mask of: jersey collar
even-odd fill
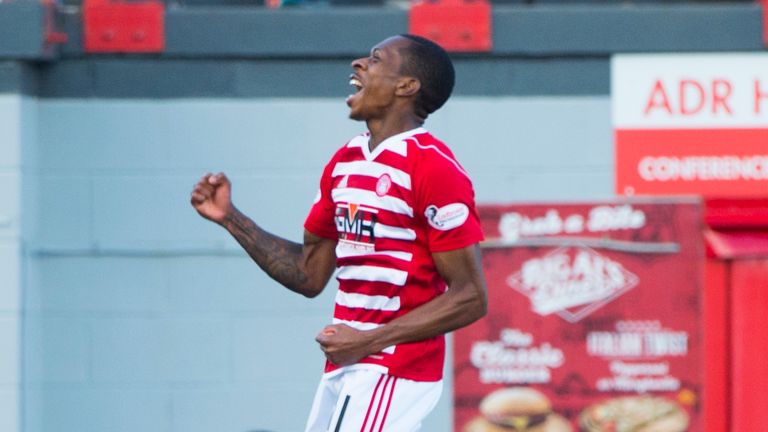
[[[424,127],[418,127],[389,137],[383,141],[372,151],[370,151],[368,146],[370,135],[366,134],[360,137],[362,139],[354,140],[352,144],[360,147],[366,160],[371,161],[376,159],[383,151],[391,151],[403,156],[407,156],[407,146],[406,139],[415,135],[428,132]]]

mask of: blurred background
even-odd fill
[[[366,126],[347,119],[349,62],[380,41],[418,26],[430,37],[445,37],[446,24],[430,26],[431,11],[414,22],[414,4],[408,1],[320,0],[311,1],[185,0],[126,2],[119,0],[0,0],[0,432],[302,431],[324,360],[312,338],[331,319],[334,285],[314,301],[292,294],[265,277],[222,229],[200,218],[188,204],[191,187],[204,172],[224,171],[233,179],[235,204],[266,229],[297,242],[323,167],[336,149]],[[488,20],[472,18],[452,49],[458,80],[452,99],[425,126],[450,145],[473,179],[479,203],[606,200],[615,197],[614,142],[611,108],[611,56],[617,53],[764,52],[765,6],[753,1],[510,0],[472,3],[489,6]],[[424,432],[452,431],[451,363],[448,357],[444,398],[424,426]]]

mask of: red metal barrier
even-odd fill
[[[743,199],[729,198],[708,198],[706,201],[706,208],[705,221],[707,225],[713,228],[721,228],[741,230],[748,229],[758,229],[768,227],[768,198],[747,198]]]
[[[84,23],[84,47],[87,53],[157,53],[163,51],[165,42],[164,31],[164,16],[165,8],[164,4],[158,1],[128,2],[120,1],[86,0],[83,7]]]
[[[765,320],[768,309],[768,199],[711,199],[706,202],[705,221],[709,227],[704,233],[708,254],[704,303],[707,361],[708,367],[704,411],[708,432],[752,431],[763,430],[766,418],[765,409],[768,405],[768,394],[764,390],[768,385],[768,327]]]
[[[435,41],[448,51],[461,52],[483,52],[490,51],[492,46],[491,29],[491,6],[487,0],[433,0],[413,2],[409,15],[409,33],[419,35]]]
[[[754,431],[765,430],[765,422],[768,417],[765,410],[768,405],[768,394],[765,390],[768,386],[768,257],[734,261],[731,270],[733,297],[731,318],[732,322],[732,402],[731,431]]]

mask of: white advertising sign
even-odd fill
[[[611,90],[613,102],[613,124],[616,129],[711,128],[768,128],[768,53],[679,54],[619,54],[612,58]]]
[[[628,195],[666,195],[691,194],[715,197],[768,197],[768,53],[677,54],[622,54],[613,57],[611,83],[615,144],[616,193]]]

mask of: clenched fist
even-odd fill
[[[201,216],[214,222],[221,224],[227,216],[234,209],[231,200],[231,183],[224,173],[220,173],[214,174],[206,173],[198,182],[194,187],[191,194],[191,204]]]

